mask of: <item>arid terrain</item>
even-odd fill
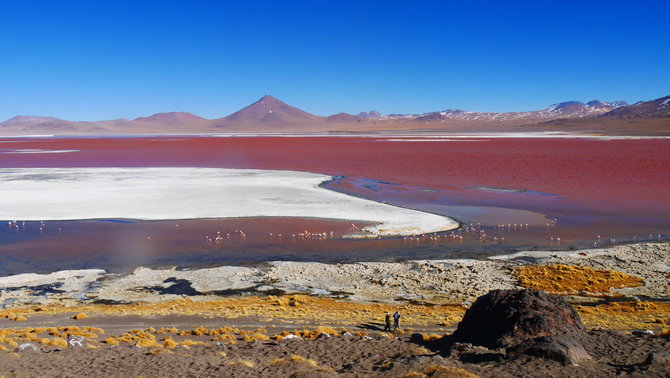
[[[305,376],[356,375],[399,376],[565,376],[610,376],[614,374],[665,376],[670,370],[670,365],[658,361],[669,351],[670,306],[668,302],[669,243],[648,243],[566,253],[531,251],[484,260],[453,260],[394,263],[323,264],[283,262],[260,267],[227,267],[193,270],[162,270],[140,269],[125,275],[106,274],[102,271],[73,271],[42,275],[27,274],[2,278],[2,298],[0,349],[0,370],[7,375],[29,376],[39,374],[68,376],[89,375],[110,368],[119,376],[176,374],[253,376],[271,374]],[[594,360],[573,366],[538,357],[506,355],[503,351],[446,348],[439,338],[452,333],[467,308],[479,296],[491,290],[527,287],[561,295],[575,306],[587,330],[575,336]],[[401,330],[394,335],[384,331],[384,312],[401,312]],[[88,347],[67,347],[67,335],[83,336]],[[421,340],[409,336],[421,332]]]
[[[670,74],[670,2],[460,1],[115,1],[5,1],[0,19],[0,205],[0,378],[9,377],[598,377],[670,377]]]
[[[670,247],[667,241],[667,140],[660,138],[527,135],[524,139],[488,134],[484,137],[450,138],[442,136],[326,137],[182,137],[2,138],[6,221],[1,230],[4,273],[0,280],[0,375],[33,376],[117,375],[280,376],[608,376],[668,376]],[[584,328],[565,336],[582,346],[589,357],[575,365],[509,348],[490,348],[454,340],[453,333],[476,301],[491,291],[535,289],[558,295],[570,303]],[[362,217],[363,204],[380,208],[395,204],[391,218],[420,226],[407,215],[416,212],[431,225],[454,214],[459,230],[361,240],[345,238],[385,219]],[[313,179],[298,197],[294,188],[281,197],[261,183],[214,181],[239,175],[241,168],[250,176],[278,177],[272,188],[298,177]],[[338,218],[323,202],[329,197],[355,204]],[[399,311],[401,328],[393,334],[385,331],[384,316]],[[290,213],[268,212],[288,203]],[[251,199],[253,192],[261,194],[244,206],[232,203]],[[262,212],[232,213],[251,210],[253,202]],[[50,195],[29,193],[47,187]],[[316,203],[312,212],[295,212]],[[253,214],[274,216],[256,220]]]

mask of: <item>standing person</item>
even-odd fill
[[[396,311],[393,316],[394,322],[393,332],[394,332],[399,329],[399,323],[400,315],[398,311]]]
[[[385,317],[385,326],[384,331],[392,332],[391,331],[391,316],[389,312],[386,312]]]

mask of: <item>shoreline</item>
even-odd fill
[[[268,137],[299,138],[316,138],[320,137],[335,138],[411,138],[415,137],[420,138],[528,138],[582,138],[608,140],[635,139],[670,139],[666,133],[650,134],[646,135],[632,134],[628,135],[622,134],[605,134],[598,131],[569,132],[556,130],[517,132],[513,131],[507,132],[451,132],[447,131],[443,132],[428,129],[422,132],[410,131],[404,133],[391,130],[387,131],[358,133],[352,132],[309,133],[278,133],[268,132],[246,133],[241,132],[223,133],[157,133],[135,134],[36,134],[14,135],[0,135],[0,139],[71,139],[110,138],[152,138],[163,137],[167,138],[180,137],[199,137],[206,138],[210,137],[227,138]]]
[[[312,296],[345,300],[358,303],[384,303],[388,304],[419,303],[430,305],[467,305],[490,290],[520,288],[519,268],[562,265],[618,272],[642,279],[643,285],[589,290],[587,286],[577,293],[555,290],[558,294],[569,295],[575,303],[595,303],[600,298],[646,298],[662,301],[670,300],[670,282],[666,279],[670,271],[670,242],[621,245],[609,248],[579,250],[566,252],[550,251],[525,251],[503,256],[493,256],[486,259],[460,259],[418,260],[403,262],[366,262],[335,264],[312,262],[277,261],[249,266],[225,266],[186,270],[137,267],[133,272],[122,274],[109,273],[101,269],[68,270],[44,274],[30,273],[0,277],[0,301],[5,309],[19,306],[60,304],[65,306],[97,302],[112,303],[161,302],[186,298],[201,302],[223,298],[271,295],[275,294]]]

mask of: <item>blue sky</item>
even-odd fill
[[[453,108],[480,111],[515,111],[539,109],[563,100],[646,100],[670,95],[670,4],[666,1],[329,1],[121,1],[14,1],[4,1],[0,18],[0,121],[18,114],[49,115],[72,120],[131,118],[166,111],[189,111],[208,118],[222,117],[268,94],[315,114],[326,115],[342,111],[353,113],[374,109],[384,112],[415,113]]]

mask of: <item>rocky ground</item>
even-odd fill
[[[63,377],[86,376],[270,376],[319,377],[340,375],[348,377],[364,376],[405,377],[519,377],[607,377],[621,375],[652,377],[664,377],[670,375],[670,341],[668,337],[641,332],[634,333],[597,329],[570,333],[569,337],[583,346],[591,359],[572,364],[503,349],[491,349],[466,343],[449,344],[440,334],[423,333],[419,339],[409,332],[393,335],[382,332],[381,328],[361,327],[341,328],[314,326],[298,329],[282,326],[262,328],[248,326],[235,328],[220,325],[239,322],[225,319],[121,318],[102,317],[77,320],[79,326],[31,327],[2,331],[3,350],[0,354],[0,374],[7,376],[59,376]],[[66,335],[84,335],[88,342],[81,347],[66,346]],[[206,326],[186,327],[185,323],[198,321],[211,323]],[[167,328],[146,327],[156,323],[181,325]],[[86,320],[101,327],[84,327]],[[138,323],[147,328],[138,329]]]
[[[612,248],[564,252],[529,251],[483,260],[454,259],[389,263],[378,262],[343,264],[327,264],[312,262],[273,262],[262,266],[250,267],[227,266],[193,270],[137,268],[132,274],[120,275],[108,274],[101,270],[66,271],[45,275],[29,274],[0,278],[0,301],[5,308],[33,304],[43,305],[51,303],[63,304],[99,301],[126,303],[140,301],[155,302],[181,298],[186,296],[202,300],[219,298],[223,295],[241,294],[296,293],[341,298],[359,302],[401,303],[411,301],[434,304],[469,304],[476,298],[491,290],[519,287],[519,268],[531,266],[560,265],[591,268],[622,273],[642,279],[643,285],[625,286],[597,287],[587,282],[576,292],[586,298],[592,294],[599,295],[665,299],[670,298],[670,243],[647,243],[617,246]],[[553,291],[563,294],[571,294],[558,285]],[[586,276],[593,271],[583,271]]]
[[[642,376],[667,376],[670,372],[668,333],[670,326],[670,243],[646,243],[602,249],[565,252],[530,251],[484,260],[455,260],[341,264],[277,262],[254,267],[224,267],[192,270],[139,268],[130,274],[115,275],[99,270],[58,272],[48,275],[23,275],[0,278],[0,375],[53,376],[89,375],[112,369],[116,375],[215,375],[254,376],[274,374],[304,376],[346,375],[413,376],[468,376],[468,372],[482,376],[608,376],[622,374]],[[593,359],[575,366],[524,354],[518,355],[466,345],[448,348],[435,341],[452,332],[475,299],[492,290],[530,287],[561,295],[574,305],[587,330],[574,336]],[[402,331],[392,337],[383,332],[383,313],[397,311],[402,314]],[[62,348],[68,334],[86,337],[89,348]],[[332,337],[318,339],[318,326],[325,327]],[[25,350],[16,350],[26,342],[35,345],[39,351]],[[282,339],[289,332],[301,336],[301,340]],[[421,341],[410,340],[411,333],[423,333]]]

